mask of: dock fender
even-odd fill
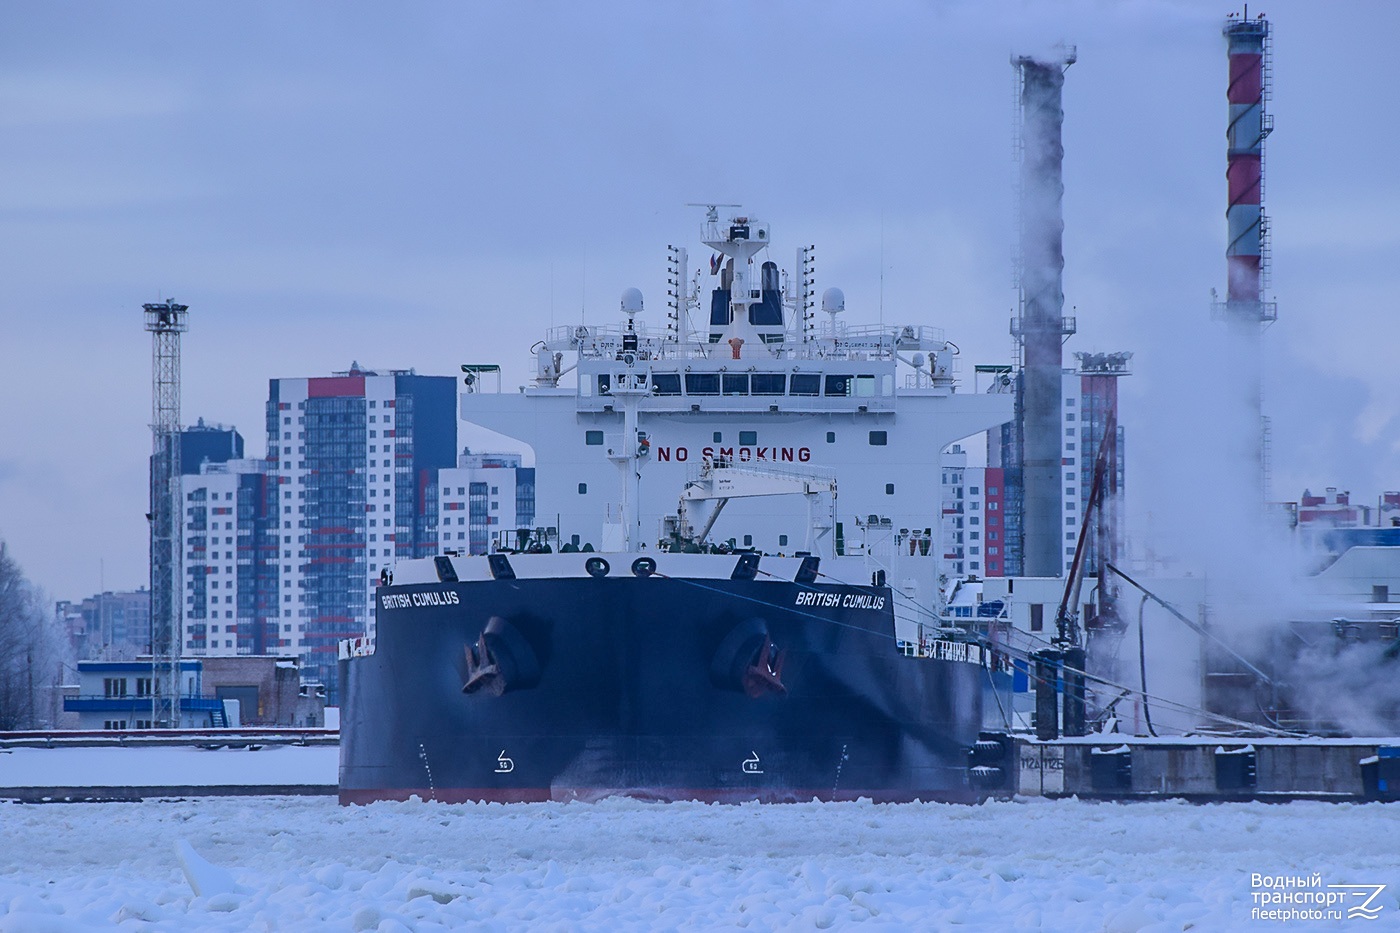
[[[737,624],[723,639],[713,655],[710,666],[710,681],[718,688],[742,692],[755,699],[769,694],[786,695],[787,689],[781,678],[786,651],[775,647],[765,619],[754,617]]]
[[[538,654],[518,628],[500,616],[493,616],[488,621],[476,642],[465,647],[464,693],[499,696],[506,692],[528,689],[538,685],[542,673]]]

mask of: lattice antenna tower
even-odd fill
[[[179,595],[183,592],[176,575],[181,551],[180,444],[180,336],[188,329],[187,306],[168,301],[144,304],[145,329],[152,334],[152,448],[150,486],[150,586],[151,590],[152,724],[154,728],[179,728],[179,712],[181,640]]]

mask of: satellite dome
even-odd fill
[[[621,301],[621,310],[627,314],[636,314],[642,312],[643,308],[643,296],[641,291],[634,287],[629,287],[622,292]]]
[[[844,311],[845,307],[845,300],[843,291],[839,288],[835,287],[830,287],[823,292],[822,303],[822,310],[828,313],[832,313]]]

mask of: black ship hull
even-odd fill
[[[417,797],[449,802],[594,799],[617,794],[650,799],[771,802],[872,798],[878,801],[975,800],[980,796],[968,783],[967,751],[977,739],[985,674],[975,645],[939,658],[906,656],[897,643],[889,588],[749,580],[657,576],[496,579],[380,587],[374,650],[342,660],[341,803]]]

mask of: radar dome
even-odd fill
[[[845,299],[843,291],[839,288],[835,287],[830,287],[823,292],[822,303],[822,308],[823,312],[830,313],[840,312],[845,310]]]
[[[630,314],[634,314],[641,313],[643,309],[643,296],[641,291],[634,287],[629,287],[622,292],[621,299],[621,309],[623,313]]]

